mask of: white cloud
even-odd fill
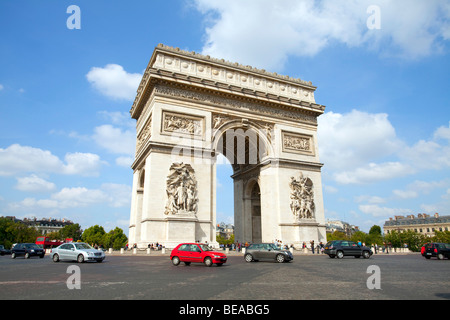
[[[361,46],[386,54],[410,58],[418,58],[429,55],[442,49],[442,42],[450,38],[450,24],[448,20],[450,12],[448,3],[438,0],[423,1],[419,0],[333,0],[311,1],[286,0],[282,1],[262,0],[231,0],[227,1],[213,0],[195,0],[195,7],[204,14],[207,27],[203,54],[208,54],[215,57],[263,68],[281,69],[288,56],[312,56],[336,43],[342,43],[350,47]],[[366,23],[371,14],[366,11],[371,4],[380,7],[381,29],[369,30]]]
[[[134,155],[135,150],[136,138],[136,133],[131,130],[125,130],[108,124],[108,125],[97,126],[94,130],[93,138],[96,143],[110,152],[118,154]]]
[[[397,197],[401,199],[410,199],[419,197],[421,195],[426,195],[430,194],[433,190],[438,189],[442,189],[447,187],[450,185],[450,181],[447,179],[439,181],[425,181],[417,180],[407,185],[404,190],[398,190],[400,189],[393,190],[393,194]]]
[[[369,214],[375,217],[391,217],[397,215],[402,215],[410,213],[412,213],[410,209],[397,208],[381,207],[377,205],[373,204],[370,204],[366,205],[359,205],[359,210],[366,214]]]
[[[0,86],[0,91],[4,89],[4,87],[1,83]]]
[[[318,140],[320,159],[325,165],[323,170],[330,173],[334,180],[343,184],[351,184],[368,183],[402,177],[426,170],[443,170],[450,167],[450,139],[446,139],[450,134],[450,128],[442,126],[435,131],[432,139],[428,140],[422,139],[410,146],[397,137],[395,129],[388,119],[388,115],[383,113],[374,114],[353,110],[349,113],[343,114],[329,112],[319,117],[318,134]],[[398,191],[396,196],[403,197],[407,195]]]
[[[385,203],[386,201],[386,200],[380,197],[376,196],[371,196],[361,195],[363,196],[358,196],[354,199],[357,203],[366,202],[370,204],[378,204]]]
[[[117,158],[116,159],[116,164],[119,166],[127,167],[131,167],[131,166],[135,159],[132,157],[119,157]]]
[[[55,184],[44,179],[34,174],[31,175],[27,177],[18,177],[16,178],[18,182],[15,188],[21,191],[42,192],[47,192],[51,191],[55,189]]]
[[[372,114],[356,110],[352,110],[350,113],[342,114],[331,112],[326,113],[318,118],[318,141],[320,157],[325,164],[327,168],[343,170],[349,170],[365,164],[370,161],[374,161],[394,154],[403,143],[396,137],[396,133],[394,128],[388,119],[388,115],[383,113],[377,114]]]
[[[104,68],[94,67],[87,73],[86,77],[93,87],[102,94],[113,99],[132,101],[136,95],[136,91],[142,78],[142,74],[136,73],[127,73],[122,66],[115,64],[107,64]]]
[[[68,174],[73,175],[78,174],[86,176],[89,175],[97,175],[102,163],[99,156],[91,153],[67,153],[65,157],[65,163],[49,151],[27,146],[22,146],[18,144],[14,144],[5,149],[0,149],[0,176],[8,176],[30,172],[35,173],[49,173]]]
[[[418,197],[418,193],[416,191],[410,190],[401,190],[395,189],[397,190],[393,190],[393,194],[402,199],[412,199]]]
[[[87,207],[99,204],[105,204],[111,207],[126,207],[130,205],[131,199],[131,187],[127,185],[110,183],[105,183],[98,189],[90,189],[83,187],[64,188],[57,192],[52,194],[49,199],[44,199],[26,198],[19,202],[10,203],[10,208],[14,210],[43,209],[55,209],[60,210],[70,208],[78,208]]]
[[[370,183],[378,181],[387,180],[404,176],[414,173],[414,169],[407,165],[397,162],[387,162],[382,164],[370,163],[363,167],[359,167],[351,171],[338,172],[334,174],[334,177],[337,182],[344,184],[359,184]]]
[[[439,139],[445,139],[450,141],[450,121],[448,127],[442,126],[437,129],[434,134],[434,139],[438,140]]]
[[[90,153],[69,153],[65,155],[66,164],[64,168],[63,172],[67,174],[79,174],[85,176],[98,176],[101,164],[103,163],[98,155]]]
[[[111,121],[112,124],[124,127],[131,128],[135,129],[136,124],[136,120],[132,119],[129,112],[116,112],[103,111],[99,112],[99,114],[109,121]]]

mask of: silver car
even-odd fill
[[[61,260],[74,260],[80,263],[87,261],[94,261],[101,262],[105,259],[105,255],[103,251],[92,248],[89,244],[80,242],[74,243],[65,243],[53,249],[50,254],[53,261],[58,262]]]
[[[252,244],[247,247],[245,253],[244,258],[246,262],[249,262],[263,260],[274,260],[281,263],[284,262],[288,262],[294,259],[292,253],[288,250],[284,250],[278,247],[272,243],[260,243],[256,244]]]

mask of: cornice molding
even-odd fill
[[[152,82],[155,78],[184,83],[193,86],[245,96],[281,104],[287,104],[300,108],[312,109],[322,114],[326,107],[315,103],[314,96],[315,87],[309,82],[268,72],[263,70],[206,56],[193,52],[185,51],[160,44],[155,49],[137,90],[137,94],[130,112],[133,118],[137,117],[149,97],[152,86]]]

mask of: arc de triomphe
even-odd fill
[[[271,242],[277,239],[286,244],[300,245],[304,241],[326,242],[326,235],[321,178],[321,164],[318,157],[317,134],[317,117],[323,114],[325,107],[314,102],[315,87],[309,82],[202,55],[194,52],[187,52],[160,44],[155,49],[137,91],[137,95],[130,111],[132,118],[136,119],[137,136],[133,180],[129,236],[129,243],[142,247],[158,242],[170,249],[181,242],[198,241],[216,245],[216,162],[221,153],[233,166],[235,242]]]

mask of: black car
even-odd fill
[[[3,245],[0,245],[0,255],[3,256],[7,254],[11,254],[11,251],[6,249],[5,249]]]
[[[423,255],[426,259],[430,259],[432,257],[437,257],[437,259],[441,260],[445,258],[450,258],[450,244],[446,243],[427,243],[422,247],[421,251],[422,257]]]
[[[42,259],[45,255],[45,250],[41,248],[37,245],[33,243],[19,243],[14,246],[11,251],[11,258],[15,258],[18,256],[22,256],[26,259],[30,258],[32,256],[38,256]]]
[[[288,250],[284,250],[278,247],[272,243],[261,243],[257,244],[250,244],[246,249],[244,257],[245,261],[248,262],[263,260],[267,259],[270,260],[274,260],[281,263],[286,262],[293,260],[293,254]]]
[[[366,258],[370,258],[373,253],[369,247],[363,246],[358,245],[356,242],[344,240],[336,240],[330,241],[325,245],[324,251],[326,255],[327,253],[331,259],[336,257],[340,259],[346,256],[353,256],[356,258],[362,257]]]

